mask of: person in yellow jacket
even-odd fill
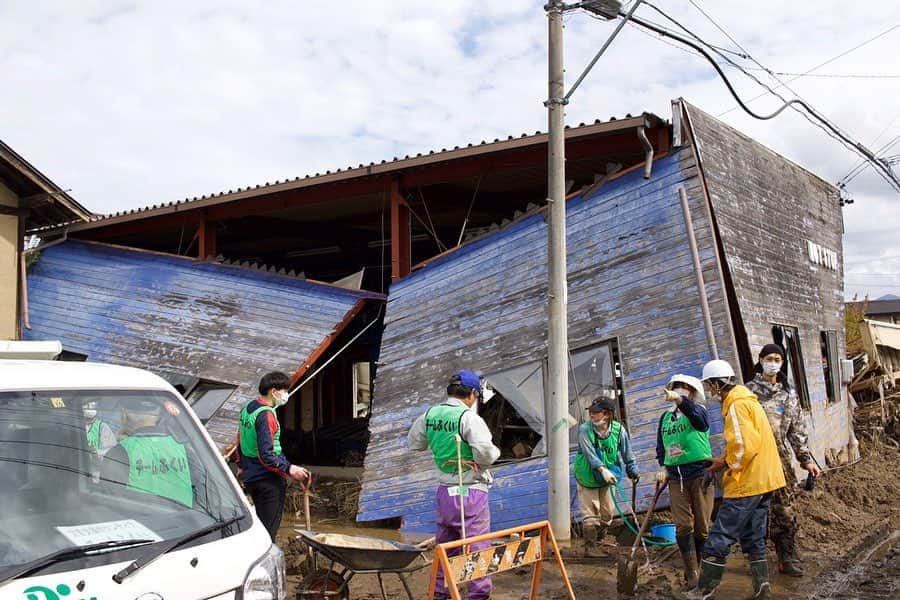
[[[743,551],[749,557],[753,583],[753,599],[767,599],[771,597],[766,551],[767,519],[772,493],[786,485],[775,439],[767,417],[755,394],[745,387],[735,383],[735,372],[728,362],[714,359],[704,366],[702,376],[703,385],[712,400],[721,402],[724,422],[725,454],[713,459],[710,470],[724,470],[723,483],[723,500],[704,548],[698,585],[681,597],[695,600],[711,598],[721,581],[727,558],[734,543],[739,542]]]

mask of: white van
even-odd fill
[[[0,360],[0,596],[4,600],[71,600],[284,599],[284,557],[252,510],[204,428],[178,393],[161,378],[140,369],[90,363]]]

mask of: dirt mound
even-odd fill
[[[855,464],[830,470],[817,479],[815,489],[811,492],[799,492],[795,506],[800,526],[798,545],[808,554],[818,554],[826,560],[847,550],[847,541],[855,539],[888,516],[897,513],[896,499],[900,493],[900,452],[891,445],[864,443],[861,444],[862,459]]]

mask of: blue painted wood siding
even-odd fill
[[[188,375],[236,385],[237,391],[206,425],[219,445],[225,445],[233,439],[241,406],[256,397],[258,380],[264,373],[278,369],[292,374],[361,298],[377,296],[332,286],[238,267],[195,261],[187,258],[77,241],[70,241],[44,249],[28,277],[31,330],[26,332],[27,339],[59,339],[66,350],[87,354],[90,361],[137,366],[153,371]]]
[[[697,374],[710,357],[678,190],[683,184],[687,188],[719,348],[732,347],[708,215],[692,150],[688,147],[655,161],[649,181],[637,170],[611,181],[587,199],[576,195],[568,201],[567,220],[569,341],[572,350],[617,338],[623,364],[627,417],[643,478],[640,491],[643,506],[651,490],[655,461],[655,438],[658,419],[665,406],[659,390],[674,372]],[[363,521],[400,516],[405,530],[433,529],[434,472],[429,453],[407,450],[406,433],[413,420],[430,406],[443,400],[447,378],[460,367],[491,372],[546,358],[546,223],[541,212],[516,221],[500,231],[459,248],[394,284],[390,289],[374,403],[358,518]],[[496,467],[491,502],[494,529],[547,518],[547,459],[537,458]],[[721,417],[715,414],[714,431],[721,432]]]

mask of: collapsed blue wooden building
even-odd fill
[[[96,359],[124,362],[202,381],[211,379],[209,364],[233,364],[232,380],[245,387],[213,409],[208,426],[223,447],[234,433],[236,412],[262,371],[275,367],[295,373],[298,383],[313,379],[307,398],[285,414],[286,430],[312,435],[315,453],[328,454],[314,438],[325,429],[363,422],[367,441],[358,520],[401,519],[405,530],[431,530],[433,515],[430,457],[408,451],[404,436],[414,417],[441,399],[448,375],[460,368],[480,369],[497,394],[480,408],[502,453],[491,498],[495,529],[541,519],[547,514],[543,381],[546,368],[546,219],[543,203],[547,137],[537,134],[374,164],[110,216],[66,228],[67,241],[47,249],[30,276],[32,337],[61,339],[66,349]],[[585,404],[600,394],[617,399],[644,473],[653,472],[656,422],[664,407],[659,390],[674,372],[695,374],[715,354],[730,361],[749,379],[756,351],[773,340],[787,348],[790,375],[800,395],[811,430],[811,447],[820,461],[846,461],[854,443],[846,381],[839,362],[844,352],[840,197],[833,186],[685,102],[674,101],[671,123],[649,114],[570,128],[567,132],[567,175],[574,191],[567,201],[569,345],[572,357],[570,411],[573,423],[584,417]],[[155,260],[194,277],[207,298],[175,297],[171,279],[149,277]],[[263,281],[249,268],[250,262],[292,268],[318,280],[335,281],[361,271],[351,290],[267,272]],[[241,308],[217,319],[216,290],[232,285],[248,292],[228,297]],[[143,338],[170,338],[191,349],[180,356],[165,341],[148,353]],[[227,343],[248,336],[235,356],[217,355]],[[86,291],[82,273],[111,282]],[[272,338],[257,333],[274,329],[286,333],[271,349]],[[124,314],[134,322],[107,327],[105,321]],[[138,313],[119,310],[139,301],[151,304]],[[115,264],[130,264],[142,274],[130,277]],[[266,300],[271,289],[278,289],[277,310]],[[361,381],[372,396],[361,402]],[[73,315],[73,301],[89,315]],[[216,283],[226,270],[233,283]],[[640,490],[645,499],[650,477]]]

